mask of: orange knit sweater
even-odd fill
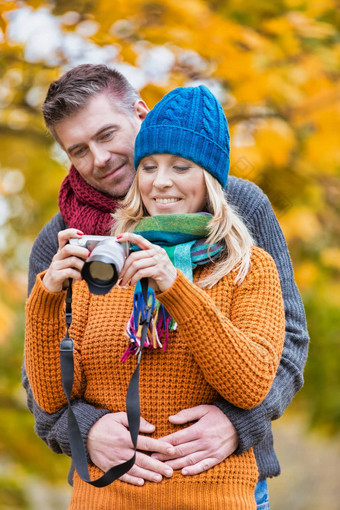
[[[142,356],[140,380],[141,415],[156,426],[154,437],[161,437],[182,428],[169,423],[168,417],[185,408],[211,403],[221,395],[235,405],[245,409],[255,406],[263,400],[270,388],[278,366],[284,341],[285,319],[279,278],[275,264],[269,255],[255,246],[252,250],[251,267],[242,285],[234,285],[235,271],[224,277],[211,290],[203,290],[189,281],[179,270],[176,281],[171,288],[157,296],[178,324],[177,330],[171,333],[168,350],[145,351]],[[73,398],[83,398],[93,405],[109,409],[113,412],[125,411],[125,400],[128,383],[136,364],[134,356],[124,363],[119,361],[128,344],[123,332],[132,310],[133,289],[120,289],[115,287],[106,296],[97,296],[89,293],[85,282],[74,284],[73,303],[73,320],[70,333],[75,342],[75,377],[73,391]],[[159,483],[146,482],[143,487],[137,487],[118,481],[105,488],[95,488],[83,482],[75,475],[70,510],[125,509],[185,509],[228,510],[255,509],[254,490],[258,476],[254,452],[250,450],[240,455],[232,455],[215,467],[198,475],[185,477],[179,472]],[[66,292],[52,293],[46,291],[39,275],[26,307],[27,319],[25,350],[26,369],[36,401],[46,412],[54,413],[67,403],[60,383],[59,344],[65,333],[64,309]],[[194,272],[194,282],[208,274],[211,265],[198,267]],[[90,473],[95,479],[102,474],[98,468],[90,466]]]

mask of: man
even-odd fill
[[[233,453],[237,454],[253,446],[258,466],[260,483],[257,488],[256,499],[263,509],[266,498],[266,478],[279,475],[280,469],[273,447],[271,421],[281,415],[303,383],[302,373],[307,354],[308,338],[303,307],[294,281],[290,259],[284,238],[267,197],[252,183],[231,176],[227,186],[228,199],[237,209],[250,228],[257,243],[273,256],[279,271],[286,311],[286,339],[281,362],[272,388],[263,403],[251,410],[240,410],[224,400],[215,403],[184,410],[169,418],[172,423],[189,426],[158,441],[166,440],[175,446],[175,454],[170,456],[157,452],[150,456],[143,452],[155,451],[155,444],[146,434],[154,432],[154,426],[142,419],[141,424],[136,465],[120,479],[126,482],[141,485],[146,481],[160,481],[163,476],[171,476],[172,469],[181,469],[184,475],[197,474],[212,467]],[[58,249],[57,233],[67,227],[74,227],[87,234],[106,234],[110,232],[111,213],[118,205],[117,200],[125,195],[134,177],[133,150],[135,137],[149,109],[121,74],[104,66],[82,65],[71,70],[50,86],[43,108],[46,125],[72,161],[71,171],[61,186],[59,198],[60,212],[43,228],[34,244],[30,258],[29,287],[30,292],[37,274],[47,268]],[[95,408],[84,401],[75,401],[73,405],[88,452],[88,460],[105,471],[117,462],[117,452],[126,451],[126,459],[132,457],[132,447],[125,413],[111,413],[107,410]],[[71,455],[68,439],[67,414],[64,409],[53,415],[43,412],[35,403],[24,370],[23,383],[27,391],[29,408],[35,414],[37,434],[56,452]]]

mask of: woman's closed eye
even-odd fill
[[[147,164],[142,166],[142,170],[146,171],[146,172],[155,170],[156,168],[157,170],[157,165],[149,164]]]
[[[174,165],[173,168],[178,171],[185,171],[190,169],[191,167],[187,165]]]

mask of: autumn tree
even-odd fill
[[[117,0],[114,5],[106,0],[13,1],[0,2],[0,136],[0,318],[1,408],[6,417],[1,426],[1,450],[11,462],[23,462],[29,472],[49,473],[56,477],[64,470],[51,461],[43,444],[33,438],[32,419],[26,411],[23,392],[20,388],[20,369],[23,351],[24,317],[28,255],[34,238],[42,226],[57,210],[58,189],[69,165],[44,127],[40,108],[49,83],[70,67],[85,62],[102,62],[117,67],[128,77],[151,108],[166,92],[177,86],[204,83],[214,92],[222,104],[229,122],[231,135],[231,174],[254,181],[268,194],[284,231],[292,256],[296,278],[305,303],[312,342],[306,372],[306,386],[296,400],[308,413],[312,422],[335,432],[340,426],[339,371],[340,289],[339,206],[340,154],[338,138],[340,130],[338,9],[335,0],[312,2],[305,0],[290,0],[247,2],[243,0],[188,0],[182,3],[175,0]],[[42,458],[48,459],[49,470]]]

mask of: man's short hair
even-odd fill
[[[74,68],[67,72],[57,80],[50,84],[47,95],[42,108],[45,124],[55,138],[56,136],[54,128],[56,124],[76,113],[87,105],[89,99],[101,93],[107,93],[112,99],[117,107],[122,109],[127,113],[132,114],[134,110],[134,104],[140,97],[138,93],[121,73],[116,70],[105,65],[82,64]]]

